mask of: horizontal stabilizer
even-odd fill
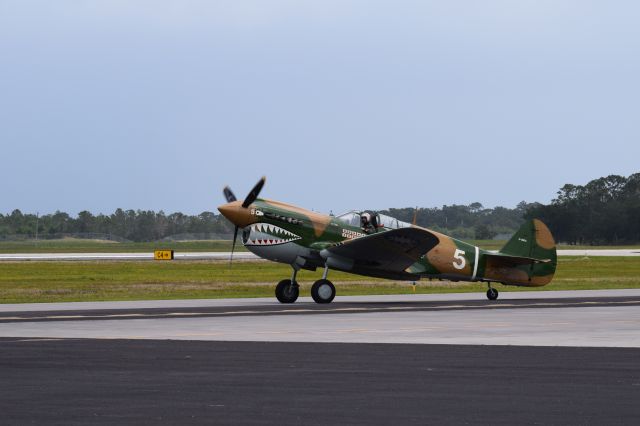
[[[546,225],[538,219],[532,219],[525,222],[500,251],[493,253],[486,253],[485,278],[491,278],[497,281],[509,284],[527,286],[542,286],[550,282],[554,276],[557,264],[557,257],[555,241]]]
[[[523,256],[517,256],[500,253],[488,253],[485,255],[489,258],[493,258],[513,265],[528,265],[540,263],[550,263],[553,259],[539,259],[531,257]]]

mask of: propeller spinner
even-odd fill
[[[223,193],[228,203],[219,207],[218,210],[235,225],[234,229],[234,233],[230,258],[230,264],[231,266],[235,248],[239,226],[245,226],[245,221],[248,214],[248,207],[256,200],[262,189],[267,179],[263,176],[252,189],[241,204],[238,205],[236,196],[228,185],[223,189]]]

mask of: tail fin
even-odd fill
[[[555,242],[551,233],[545,224],[541,221],[537,219],[526,221],[499,252],[503,254],[541,259],[548,259],[555,255]]]
[[[545,224],[541,221],[537,219],[527,221],[520,228],[496,255],[505,258],[514,257],[513,261],[522,265],[519,269],[527,273],[529,285],[544,285],[550,282],[555,272],[557,263],[556,245],[551,233]],[[516,261],[515,258],[530,259],[530,262],[522,261]],[[523,264],[529,264],[525,267]]]

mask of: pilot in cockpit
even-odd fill
[[[377,222],[375,216],[368,212],[364,212],[360,215],[361,221],[361,227],[364,232],[368,234],[375,233],[377,229]]]

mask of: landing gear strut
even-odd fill
[[[336,294],[336,290],[334,285],[327,279],[328,271],[328,266],[325,266],[325,268],[322,279],[319,280],[314,283],[311,289],[311,295],[313,299],[316,303],[323,304],[330,303],[334,298]]]
[[[486,293],[488,299],[492,301],[497,300],[499,293],[497,289],[491,287],[491,286],[490,282],[488,285],[488,289]]]
[[[275,295],[279,302],[284,303],[294,303],[297,299],[299,295],[299,286],[296,280],[297,272],[298,271],[295,267],[293,270],[292,278],[283,280],[278,283],[275,290]]]

